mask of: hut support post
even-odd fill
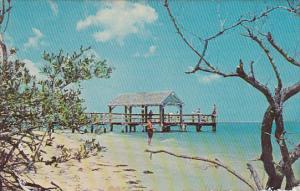
[[[212,123],[213,121],[212,130],[214,132],[216,132],[216,116],[214,115],[210,116],[212,117]]]
[[[162,119],[163,118],[162,115],[162,107],[160,104],[159,109],[159,118],[160,126],[163,126]]]
[[[165,128],[164,121],[164,109],[163,105],[161,105],[159,106],[160,114],[160,124],[162,128],[162,131],[166,131],[168,129]]]
[[[181,129],[183,129],[183,124],[184,126],[183,121],[183,116],[182,105],[179,106],[179,111],[180,117],[179,115],[180,125]]]
[[[201,124],[201,115],[199,112],[197,115],[198,121],[197,119],[196,131],[199,132],[200,132],[202,127]]]
[[[113,131],[113,127],[112,118],[112,110],[113,110],[112,106],[109,106],[109,121],[110,127],[110,131]]]
[[[131,128],[132,116],[132,106],[130,106],[128,107],[129,117],[129,123],[130,123],[129,127]],[[127,130],[126,133],[128,130],[127,128]]]
[[[128,111],[129,109],[129,121],[131,124],[132,120],[132,106],[129,106]]]
[[[144,109],[145,113],[145,121],[143,122],[147,123],[148,115],[148,106],[145,106],[145,111]]]
[[[128,130],[128,118],[127,114],[128,108],[127,106],[124,107],[124,111],[125,115],[124,113],[125,125],[125,131],[127,134]]]

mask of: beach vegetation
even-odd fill
[[[52,157],[51,161],[43,159],[42,155],[44,151],[41,149],[43,145],[52,146],[53,137],[51,135],[55,125],[74,131],[79,131],[79,127],[87,122],[87,118],[84,114],[85,107],[82,105],[84,101],[81,96],[80,86],[80,82],[94,78],[109,78],[113,68],[108,66],[105,60],[100,60],[93,55],[87,54],[90,49],[81,47],[78,51],[71,54],[66,53],[62,50],[57,53],[52,53],[44,52],[43,59],[45,63],[41,70],[40,76],[36,76],[31,74],[25,63],[17,58],[18,49],[7,46],[4,40],[4,34],[9,22],[9,16],[12,10],[11,0],[2,1],[0,16],[1,35],[0,42],[1,55],[0,68],[0,190],[28,190],[33,189],[48,190],[60,188],[54,183],[50,183],[54,186],[50,188],[45,188],[41,185],[35,184],[34,181],[25,181],[23,175],[27,172],[35,170],[35,162],[54,163],[63,162],[73,158],[79,160],[87,157],[95,151],[101,151],[100,145],[93,142],[84,144],[79,151],[74,154],[67,148],[61,148],[61,155]],[[39,130],[43,130],[41,134]],[[89,149],[86,145],[90,145]]]

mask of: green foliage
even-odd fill
[[[76,129],[78,130],[79,126],[86,123],[87,119],[85,114],[83,104],[84,100],[80,97],[81,93],[80,88],[80,82],[84,80],[88,80],[94,77],[99,78],[109,78],[113,68],[107,67],[106,60],[102,61],[97,60],[95,56],[87,54],[90,48],[85,49],[81,47],[79,52],[75,52],[72,54],[65,54],[62,50],[57,54],[44,52],[43,59],[47,62],[42,69],[44,75],[48,77],[48,78],[39,82],[42,87],[42,93],[48,97],[47,102],[44,106],[43,112],[48,114],[49,123],[55,123],[62,127]]]
[[[79,52],[64,55],[62,50],[57,55],[44,52],[43,57],[46,62],[42,69],[43,73],[43,78],[39,80],[30,74],[24,63],[18,60],[10,61],[4,60],[0,65],[0,191],[3,185],[8,189],[16,190],[21,188],[20,184],[19,175],[28,170],[32,169],[35,159],[39,159],[41,155],[39,147],[40,143],[44,137],[36,134],[34,130],[46,127],[50,129],[55,124],[64,128],[68,128],[74,130],[79,130],[79,127],[87,122],[87,118],[84,112],[85,108],[83,105],[84,101],[81,97],[80,84],[83,80],[88,80],[94,77],[99,78],[109,78],[112,71],[110,67],[107,66],[106,61],[99,61],[92,55],[85,54],[89,49],[80,48]],[[78,156],[87,154],[81,150]],[[33,153],[27,153],[23,150],[31,151]],[[4,62],[10,67],[4,67]]]

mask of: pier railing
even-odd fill
[[[180,122],[180,115],[178,114],[164,114],[163,119],[163,121],[161,121],[160,114],[154,114],[150,115],[142,114],[134,114],[114,113],[86,113],[88,117],[90,122],[93,124],[107,124],[111,123],[118,124],[141,124],[146,123],[146,119],[150,119],[152,123],[162,123],[160,122],[171,124],[179,124]],[[215,123],[217,118],[213,115],[199,114],[183,114],[182,117],[182,123],[186,124],[199,123]]]

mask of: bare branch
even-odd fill
[[[283,102],[287,101],[287,100],[295,95],[300,92],[300,81],[295,84],[291,86],[284,89],[283,92]]]
[[[168,0],[165,0],[164,6],[166,7],[168,14],[171,19],[174,26],[176,30],[176,31],[188,47],[201,59],[209,66],[211,65],[209,64],[201,53],[193,47],[193,45],[189,42],[181,31],[178,25],[174,16],[173,16],[168,4]],[[206,45],[207,47],[207,44]],[[205,49],[204,50],[205,52]]]
[[[271,33],[269,32],[267,35],[267,39],[272,46],[283,56],[285,60],[286,60],[290,63],[296,66],[300,67],[300,61],[296,61],[295,59],[288,55],[288,53],[283,50],[274,40]]]
[[[260,179],[257,172],[253,166],[249,163],[247,163],[247,166],[251,173],[252,178],[253,178],[255,183],[258,190],[262,190],[264,189]]]
[[[221,167],[227,171],[231,174],[233,175],[243,182],[253,190],[256,190],[253,185],[248,182],[245,178],[240,175],[235,171],[228,166],[227,166],[222,163],[217,159],[212,160],[210,159],[199,157],[191,157],[189,156],[176,154],[168,151],[163,150],[159,150],[155,151],[149,150],[148,149],[144,151],[147,152],[151,154],[164,153],[180,158],[188,159],[193,160],[197,160],[213,164],[218,166]]]
[[[286,11],[290,12],[294,12],[294,10],[293,9],[282,6],[278,6],[276,7],[268,8],[264,11],[258,15],[254,16],[251,18],[242,18],[242,17],[233,24],[232,25],[228,27],[224,27],[223,29],[207,38],[205,39],[209,41],[214,39],[228,31],[235,28],[247,23],[252,23],[258,20],[268,16],[268,14],[269,14],[274,11],[278,9],[288,10]]]
[[[254,66],[253,68],[254,61],[251,61],[250,66],[250,73],[253,78],[255,78],[254,70]]]
[[[245,73],[242,67],[242,65],[240,62],[239,68],[237,73],[230,73],[228,74],[218,70],[218,69],[208,62],[204,57],[205,54],[207,49],[209,40],[211,40],[221,35],[224,31],[217,34],[205,40],[204,48],[201,54],[197,49],[195,49],[193,45],[189,42],[181,31],[179,27],[175,18],[172,13],[168,3],[168,0],[165,0],[165,4],[164,5],[166,8],[169,16],[177,32],[182,39],[189,48],[199,57],[199,61],[192,71],[186,72],[187,73],[194,73],[199,70],[202,71],[210,73],[217,74],[224,77],[237,77],[237,76],[243,79],[251,85],[263,93],[267,98],[270,104],[273,104],[272,96],[268,88],[255,79],[254,76],[250,76]],[[278,8],[279,7],[275,8],[269,9],[260,15],[259,18],[266,16],[268,13]],[[242,20],[242,21],[232,26],[232,28],[240,25],[246,21]],[[199,65],[203,62],[202,61],[204,62],[207,67],[207,68],[202,67]],[[250,22],[254,22],[257,18],[253,18]],[[225,28],[224,30],[226,31],[232,29],[230,28]]]
[[[272,105],[274,104],[274,100],[272,99],[272,95],[269,90],[266,86],[262,84],[258,81],[252,76],[247,75],[244,70],[243,66],[243,62],[244,61],[240,60],[240,63],[237,68],[236,71],[239,77],[243,79],[243,80],[247,82],[252,86],[258,90],[262,93],[264,94],[270,105]]]
[[[300,142],[294,149],[291,153],[290,151],[290,162],[293,163],[300,158]]]
[[[250,38],[257,43],[262,50],[263,50],[267,57],[269,61],[269,63],[270,63],[275,74],[278,82],[278,90],[281,90],[282,88],[282,81],[280,75],[280,74],[272,57],[270,52],[263,43],[262,40],[261,40],[255,35],[253,33],[248,27],[244,26],[243,27],[247,30],[248,34],[249,39]]]

